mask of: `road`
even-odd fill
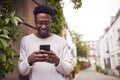
[[[79,74],[75,75],[78,76],[73,80],[120,80],[120,78],[118,78],[111,76],[105,75],[97,72],[92,68],[88,68],[88,69],[80,71]]]

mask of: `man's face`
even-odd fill
[[[38,33],[39,37],[44,38],[46,38],[50,36],[51,22],[51,16],[47,14],[43,13],[40,13],[36,15],[35,18],[35,22],[36,26],[38,29]]]

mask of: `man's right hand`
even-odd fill
[[[40,51],[36,51],[30,54],[28,58],[28,62],[30,66],[35,62],[39,62],[37,61],[41,62],[49,60],[48,59],[48,54],[44,53],[47,51],[41,50]]]

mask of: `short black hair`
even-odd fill
[[[51,15],[49,16],[53,16],[53,11],[51,7],[44,5],[40,5],[36,7],[35,8],[33,12],[35,16],[39,13],[45,13]]]

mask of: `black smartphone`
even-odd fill
[[[50,45],[40,45],[40,50],[45,50],[50,51]]]

